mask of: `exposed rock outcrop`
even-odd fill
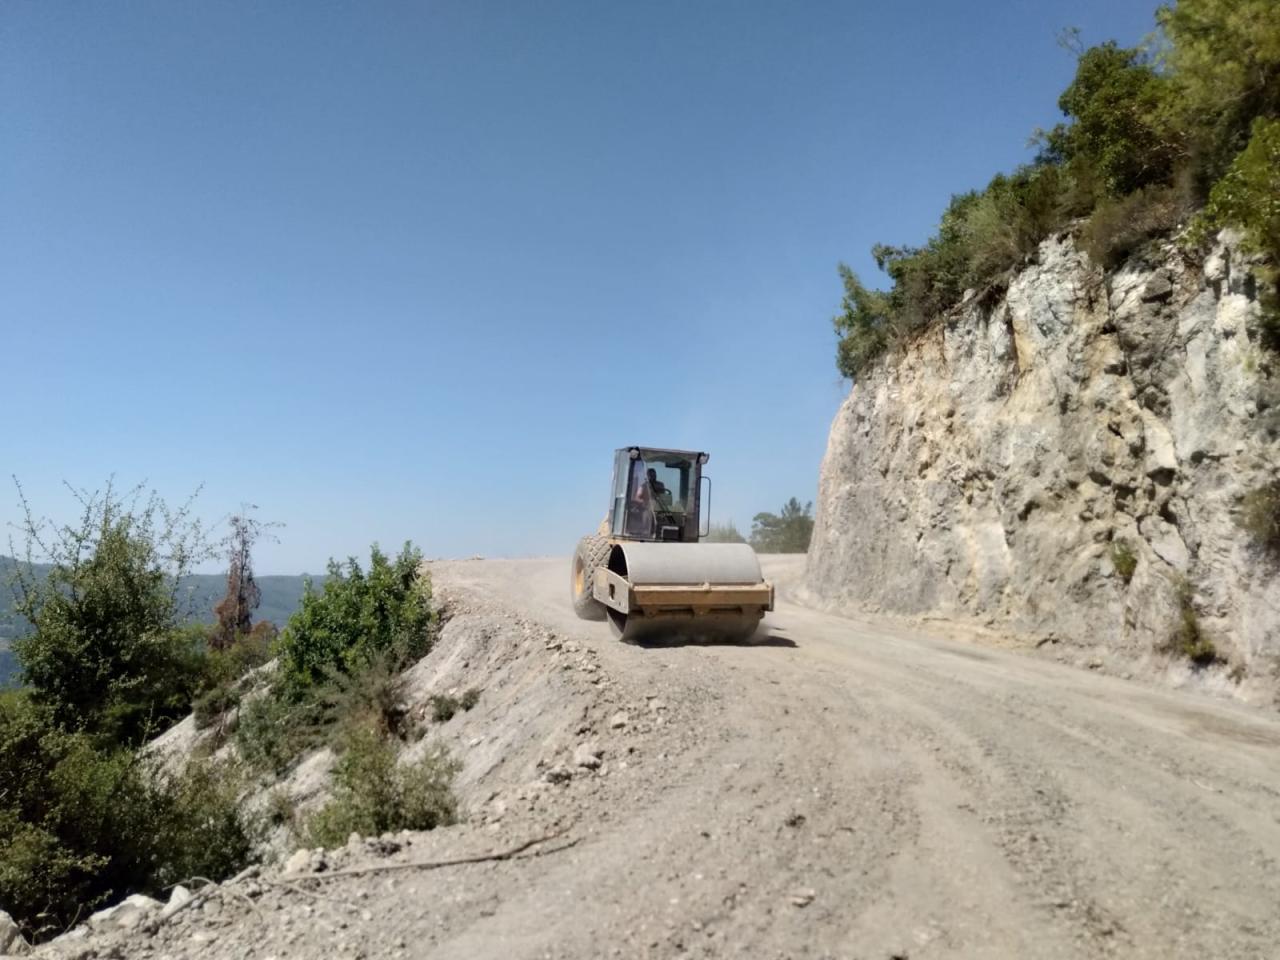
[[[1258,344],[1259,304],[1254,266],[1233,237],[1224,236],[1204,265],[1189,263],[1170,244],[1105,276],[1066,237],[1050,238],[995,302],[972,296],[955,314],[879,364],[856,383],[833,423],[824,463],[805,588],[811,599],[828,606],[968,620],[1025,636],[1155,658],[1191,614],[1250,698],[1271,697],[1280,659],[1280,577],[1238,524],[1244,493],[1280,476],[1280,362]]]

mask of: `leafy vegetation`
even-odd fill
[[[367,836],[405,829],[426,830],[456,822],[456,804],[449,786],[459,766],[440,748],[429,749],[417,763],[400,764],[395,744],[366,729],[349,732],[340,746],[342,751],[334,773],[335,787],[333,798],[307,821],[305,836],[308,844],[331,847],[343,844],[352,832]]]
[[[305,749],[327,742],[339,752],[333,799],[306,822],[304,837],[309,844],[332,845],[343,843],[350,833],[373,834],[402,829],[428,829],[453,821],[457,810],[449,787],[457,766],[439,749],[428,750],[417,764],[398,763],[399,745],[411,732],[403,701],[402,668],[430,650],[437,626],[428,579],[421,572],[421,553],[407,543],[393,560],[373,546],[367,573],[353,558],[342,568],[332,563],[323,592],[307,591],[301,608],[282,633],[277,647],[281,662],[280,682],[246,708],[237,736],[246,756],[263,758],[275,770],[284,770]],[[432,698],[433,714],[472,708],[480,695],[472,689],[459,698]]]
[[[1167,644],[1169,650],[1186,658],[1198,666],[1207,666],[1220,660],[1219,654],[1212,640],[1204,633],[1194,606],[1191,586],[1185,579],[1177,584],[1177,597],[1179,608],[1179,614],[1177,624]]]
[[[1280,481],[1273,481],[1250,492],[1245,498],[1240,523],[1258,545],[1275,559],[1280,560]]]
[[[238,753],[251,768],[279,775],[286,773],[303,754],[327,744],[334,719],[320,699],[314,695],[294,699],[283,697],[273,688],[241,703],[234,734]]]
[[[367,572],[353,557],[344,567],[332,562],[322,591],[306,590],[301,607],[282,632],[274,648],[281,664],[272,689],[243,706],[236,732],[237,743],[248,762],[281,773],[309,749],[341,739],[354,727],[368,727],[381,736],[405,736],[398,676],[402,668],[429,652],[437,627],[428,578],[421,574],[421,553],[407,542],[398,557],[390,558],[373,546]]]
[[[1111,561],[1116,572],[1126,584],[1130,583],[1137,567],[1138,559],[1131,546],[1123,541],[1117,540],[1112,542],[1110,550]]]
[[[803,553],[807,551],[813,530],[812,503],[803,505],[794,497],[785,503],[779,515],[766,512],[758,513],[754,518],[750,543],[757,551],[767,553]]]
[[[1117,198],[1170,180],[1184,148],[1185,133],[1174,120],[1176,88],[1168,75],[1159,71],[1150,54],[1139,48],[1122,48],[1112,41],[1080,52],[1075,78],[1059,98],[1058,107],[1073,122],[1059,125],[1043,136],[1047,161],[1065,166],[1076,189]]]
[[[190,516],[191,501],[176,510],[139,488],[122,495],[109,485],[101,492],[76,491],[81,509],[76,522],[62,525],[36,518],[23,496],[25,561],[13,564],[15,607],[27,629],[12,642],[25,686],[0,698],[0,901],[31,939],[39,939],[60,931],[93,906],[135,891],[162,894],[165,887],[194,875],[221,877],[245,864],[252,851],[258,828],[239,811],[240,771],[232,765],[194,762],[179,773],[165,772],[138,748],[191,708],[193,697],[213,676],[246,668],[242,649],[210,655],[207,628],[191,624],[180,586],[193,564],[210,555],[203,529]]]
[[[1235,224],[1244,230],[1246,242],[1253,250],[1267,258],[1268,264],[1260,273],[1265,282],[1261,297],[1266,312],[1264,338],[1269,347],[1280,351],[1280,295],[1277,291],[1277,269],[1280,265],[1280,119],[1259,118],[1254,121],[1249,142],[1211,189],[1208,203],[1196,225],[1196,236],[1202,239],[1219,227]]]
[[[477,689],[472,688],[463,692],[462,696],[456,697],[447,694],[431,696],[429,703],[432,719],[436,722],[441,723],[446,722],[459,712],[471,710],[478,703],[481,692]]]
[[[238,707],[249,675],[269,661],[278,630],[269,621],[259,621],[247,632],[234,637],[229,646],[220,649],[212,645],[205,651],[201,664],[201,670],[192,706],[197,728],[203,728],[222,718],[230,711]]]
[[[187,712],[199,667],[202,632],[182,625],[177,580],[209,552],[201,527],[189,518],[190,502],[175,511],[153,494],[144,497],[139,489],[121,497],[109,485],[102,493],[76,492],[82,509],[77,523],[58,525],[36,518],[24,499],[24,530],[28,558],[38,551],[51,566],[46,577],[36,578],[25,563],[15,566],[16,611],[31,624],[31,632],[12,641],[34,703],[45,709],[54,726],[87,733],[104,743],[138,745]]]
[[[257,836],[256,827],[240,810],[237,798],[242,783],[235,767],[195,762],[180,774],[164,774],[131,749],[103,744],[98,737],[60,727],[26,690],[0,696],[0,816],[0,902],[32,940],[58,933],[89,909],[135,890],[160,895],[166,886],[192,876],[223,877],[247,863]]]
[[[13,606],[15,599],[11,585],[19,572],[19,567],[35,582],[43,581],[52,569],[51,565],[34,561],[18,561],[8,556],[0,555],[0,686],[4,686],[8,677],[15,684],[18,680],[19,666],[16,656],[8,648],[13,641],[31,632],[30,624],[16,612]],[[182,625],[215,624],[214,607],[225,594],[226,575],[192,573],[181,577],[177,583],[178,616]],[[308,579],[303,576],[255,575],[255,581],[260,590],[261,600],[256,612],[256,623],[284,624],[298,608]],[[325,578],[321,575],[310,579],[313,587],[322,586]]]
[[[308,580],[316,587],[323,585],[324,574],[309,577],[305,575],[259,575],[255,573],[255,581],[260,589],[261,598],[257,611],[257,619],[266,619],[278,625],[284,624],[297,609]],[[177,593],[180,603],[180,613],[190,622],[215,623],[214,606],[226,593],[227,575],[220,573],[190,573],[179,580]],[[12,607],[13,596],[10,587],[20,562],[14,557],[0,554],[0,605],[0,639],[12,638],[26,632],[29,625],[18,617]],[[29,571],[37,580],[49,575],[50,565],[32,560]],[[24,559],[22,566],[28,566]]]
[[[320,593],[307,588],[300,608],[280,636],[279,653],[286,687],[296,694],[325,681],[333,670],[344,674],[366,667],[378,654],[391,653],[403,662],[421,657],[430,648],[436,624],[432,609],[429,581],[418,575],[423,555],[407,542],[398,556],[390,560],[376,545],[372,549],[367,573],[353,557],[343,566],[330,561],[327,579]]]
[[[1280,117],[1280,20],[1273,0],[1180,0],[1160,8],[1156,17],[1171,46],[1166,57],[1177,92],[1178,125],[1190,132],[1189,155],[1202,184],[1208,185],[1222,175],[1245,144],[1254,119]]]
[[[832,319],[838,338],[836,365],[842,374],[855,379],[887,349],[929,326],[959,304],[968,290],[980,293],[996,288],[1048,235],[1079,228],[1082,248],[1101,266],[1112,268],[1151,239],[1186,224],[1195,210],[1204,208],[1197,228],[1186,234],[1194,244],[1226,224],[1243,228],[1251,244],[1275,266],[1280,260],[1280,21],[1273,0],[1181,0],[1157,11],[1167,48],[1124,48],[1113,42],[1078,51],[1077,73],[1058,101],[1066,121],[1039,135],[1041,150],[1034,163],[993,179],[983,190],[954,196],[935,233],[923,247],[874,246],[873,258],[892,283],[886,292],[869,288],[843,263],[839,270],[844,293],[840,313]],[[1280,312],[1274,271],[1264,275],[1265,341],[1280,349]]]
[[[242,518],[233,519],[223,597],[213,627],[191,622],[182,590],[192,564],[213,554],[203,531],[189,516],[190,503],[175,511],[154,495],[119,495],[109,486],[104,493],[80,493],[81,515],[74,524],[56,525],[25,512],[26,560],[15,564],[17,612],[27,627],[13,642],[25,686],[0,693],[0,900],[32,940],[61,932],[87,911],[134,891],[162,895],[166,887],[195,875],[219,880],[249,860],[263,827],[241,811],[239,798],[259,769],[285,770],[308,748],[330,743],[340,750],[335,800],[313,819],[314,836],[435,826],[455,817],[449,785],[456,766],[440,750],[429,750],[417,764],[398,764],[398,743],[411,733],[400,680],[402,667],[428,650],[437,626],[428,581],[418,573],[422,555],[409,544],[393,559],[373,548],[367,572],[352,559],[343,568],[333,564],[321,590],[307,586],[300,608],[279,636],[271,623],[252,621],[259,597],[249,551],[260,527]],[[240,762],[191,761],[180,773],[168,772],[142,750],[143,743],[192,708],[201,725],[223,720],[237,708]],[[250,677],[274,655],[280,660],[268,686]],[[278,800],[268,805],[274,822],[293,822]],[[455,710],[474,707],[478,690],[458,698]]]
[[[1187,218],[1188,208],[1182,201],[1175,187],[1152,185],[1117,199],[1108,198],[1099,202],[1092,215],[1081,227],[1079,241],[1081,247],[1093,261],[1108,269],[1116,267],[1154,237],[1166,234]]]

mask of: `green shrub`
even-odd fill
[[[239,711],[235,731],[235,743],[240,756],[250,767],[278,774],[286,773],[299,758],[309,751],[320,748],[329,741],[334,719],[314,690],[293,696],[283,696],[277,687],[242,701]]]
[[[367,573],[353,557],[343,567],[330,560],[327,580],[318,594],[308,586],[299,608],[280,635],[278,647],[284,682],[296,691],[326,681],[332,671],[347,673],[366,667],[378,653],[391,652],[403,663],[422,657],[430,647],[436,629],[428,578],[420,572],[422,554],[407,542],[399,555],[391,561],[374,545]]]
[[[1180,122],[1189,132],[1196,171],[1208,185],[1221,176],[1248,140],[1251,123],[1258,117],[1280,118],[1280,22],[1274,0],[1181,0],[1159,8],[1158,20],[1170,42],[1168,54],[1169,73],[1179,93]]]
[[[202,630],[180,626],[184,613],[177,599],[179,579],[207,552],[200,527],[186,519],[185,510],[171,510],[155,494],[143,501],[139,491],[122,498],[109,487],[104,494],[79,493],[83,511],[77,524],[57,526],[35,519],[26,503],[21,528],[27,539],[27,561],[18,565],[16,611],[31,623],[31,632],[12,643],[34,700],[48,708],[55,725],[92,734],[103,744],[139,744],[187,713],[199,671]],[[51,565],[45,577],[34,573],[33,550]]]
[[[1166,646],[1168,650],[1184,657],[1199,666],[1207,666],[1220,660],[1215,644],[1203,631],[1193,603],[1192,589],[1187,581],[1181,580],[1177,587],[1177,600],[1179,608],[1178,622]]]
[[[334,847],[342,845],[353,831],[367,837],[404,829],[426,830],[456,822],[456,802],[449,787],[459,767],[440,749],[429,751],[417,764],[398,764],[396,747],[370,730],[354,730],[345,735],[341,756],[334,770],[334,797],[307,821],[305,835],[308,845]]]
[[[247,675],[269,662],[276,631],[270,623],[260,622],[248,633],[241,635],[226,649],[206,649],[201,662],[201,670],[192,707],[197,728],[202,729],[216,722],[228,712],[239,707],[244,694]]]
[[[479,699],[481,691],[471,687],[458,698],[447,694],[434,695],[429,698],[430,713],[433,720],[438,723],[446,722],[460,711],[468,711],[474,707]]]
[[[317,690],[327,718],[340,730],[355,728],[370,729],[382,737],[404,739],[408,731],[409,716],[405,703],[405,685],[400,669],[402,664],[390,650],[375,655],[366,667],[351,674],[332,673],[330,682]]]
[[[1257,488],[1247,494],[1244,499],[1240,524],[1250,535],[1255,542],[1274,558],[1280,560],[1280,481],[1273,481]]]
[[[235,736],[242,757],[254,766],[282,773],[306,752],[327,743],[338,733],[353,725],[371,726],[381,734],[402,735],[407,718],[401,702],[399,673],[407,664],[428,652],[436,630],[429,580],[420,572],[421,553],[407,543],[393,562],[374,545],[367,574],[353,558],[343,569],[331,560],[328,577],[320,593],[308,587],[299,610],[290,620],[275,645],[281,668],[271,689],[242,706]]]
[[[879,268],[889,276],[893,285],[889,292],[869,290],[845,264],[838,266],[844,289],[841,313],[832,320],[838,335],[837,365],[843,375],[854,378],[893,342],[901,341],[937,320],[959,303],[966,289],[984,289],[995,283],[1033,251],[1042,240],[1064,226],[1079,206],[1071,195],[1071,181],[1062,170],[1051,164],[1036,164],[993,179],[983,191],[954,196],[935,234],[923,248],[877,245],[871,250]]]
[[[1122,48],[1112,41],[1082,51],[1078,60],[1076,74],[1059,99],[1059,108],[1073,122],[1056,128],[1046,136],[1051,152],[1069,168],[1099,183],[1107,195],[1118,198],[1146,187],[1170,182],[1185,148],[1175,114],[1177,91],[1169,77],[1158,71],[1150,56],[1143,50]]]
[[[242,694],[238,688],[228,684],[216,687],[197,696],[192,705],[193,718],[197,730],[203,730],[220,721],[231,711],[239,707]]]
[[[867,289],[852,270],[846,264],[839,264],[838,269],[844,288],[842,312],[833,318],[832,322],[838,337],[837,352],[837,366],[843,376],[855,379],[883,352],[888,342],[889,304],[887,294]]]
[[[268,827],[275,827],[286,826],[292,831],[295,826],[297,812],[293,801],[286,790],[277,788],[268,793],[264,820]]]
[[[937,233],[921,248],[876,244],[872,249],[872,255],[878,266],[894,283],[887,297],[889,336],[901,342],[941,317],[948,309],[958,303],[971,278],[968,219],[979,200],[978,193],[971,192],[955,196],[942,216]]]
[[[1157,236],[1168,234],[1188,215],[1188,209],[1181,200],[1178,188],[1167,186],[1146,187],[1118,200],[1106,199],[1099,205],[1081,231],[1080,244],[1092,261],[1109,270],[1119,265],[1141,246]]]
[[[146,888],[158,892],[196,876],[219,880],[232,875],[252,861],[255,845],[262,838],[263,826],[242,810],[241,799],[245,789],[245,778],[236,765],[226,762],[208,760],[189,763],[181,773],[168,775],[154,771],[148,773],[157,811],[152,837],[154,849],[158,852]]]
[[[1212,186],[1208,203],[1192,230],[1193,242],[1205,243],[1210,234],[1227,225],[1234,225],[1243,229],[1247,247],[1267,258],[1270,264],[1258,271],[1263,282],[1260,298],[1264,313],[1262,334],[1264,345],[1280,351],[1280,296],[1277,291],[1277,269],[1280,265],[1280,119],[1259,118],[1254,122],[1247,146],[1232,162],[1223,177]]]
[[[233,769],[195,763],[178,775],[165,775],[126,749],[101,747],[87,733],[67,731],[53,724],[50,710],[25,695],[0,701],[0,867],[0,901],[31,939],[41,939],[60,931],[101,903],[137,891],[160,895],[166,885],[197,874],[219,880],[247,862],[257,832],[240,811],[237,801],[240,780]]]
[[[1137,567],[1138,559],[1131,547],[1125,541],[1115,540],[1111,546],[1110,553],[1113,566],[1117,573],[1126,584],[1130,583]]]
[[[978,288],[988,285],[1019,264],[1047,237],[1064,227],[1071,218],[1081,212],[1079,201],[1072,194],[1073,182],[1065,171],[1051,163],[1022,167],[1010,176],[997,175],[966,212],[964,230],[966,240],[968,267],[966,286]]]

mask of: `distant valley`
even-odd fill
[[[275,575],[256,577],[261,590],[261,603],[255,615],[255,620],[268,620],[282,627],[299,606],[307,578],[319,587],[325,579],[323,575],[309,578],[305,575]],[[0,555],[0,686],[4,686],[17,671],[17,662],[10,649],[11,641],[27,632],[29,624],[15,612],[13,591],[10,585],[16,564],[13,558]],[[190,611],[190,620],[213,622],[213,607],[224,594],[226,587],[226,574],[195,574],[184,578],[181,587],[181,604]],[[36,564],[35,569],[40,576],[47,574],[49,566]]]

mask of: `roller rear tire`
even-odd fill
[[[573,608],[578,617],[585,620],[601,621],[606,618],[606,607],[594,598],[592,591],[595,570],[607,563],[611,547],[608,539],[593,533],[582,538],[576,547],[572,564],[570,585]]]

